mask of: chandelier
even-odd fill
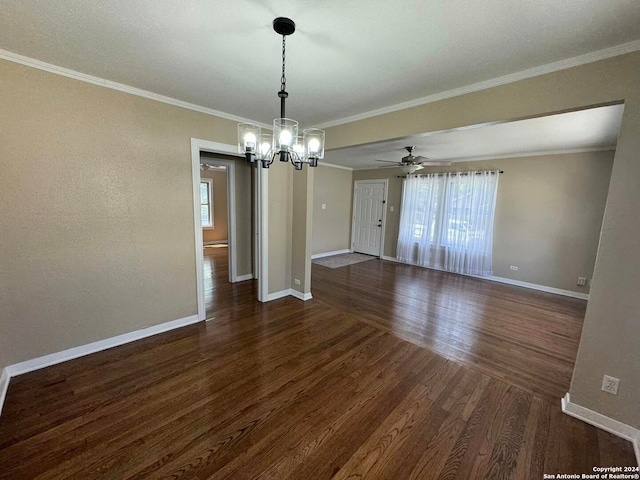
[[[261,162],[263,168],[269,168],[277,154],[282,162],[291,162],[296,170],[302,170],[303,164],[307,163],[311,167],[317,167],[318,161],[324,157],[324,151],[325,131],[315,128],[303,129],[302,136],[298,136],[298,122],[285,117],[285,102],[288,95],[286,91],[285,60],[285,41],[287,36],[295,33],[295,23],[290,18],[278,17],[273,22],[273,28],[275,32],[282,36],[282,67],[281,86],[278,95],[280,99],[280,117],[273,120],[273,135],[262,133],[260,126],[252,123],[238,123],[238,150],[250,163]]]

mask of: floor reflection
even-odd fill
[[[257,304],[257,283],[254,279],[235,283],[229,283],[229,268],[228,249],[227,245],[210,245],[203,248],[204,255],[203,260],[204,285],[205,303],[208,318],[217,317],[228,314],[243,306]]]
[[[455,361],[474,366],[491,375],[538,394],[559,398],[568,391],[580,337],[586,305],[585,301],[444,272],[397,263],[375,260],[335,269],[331,269],[314,264],[312,268],[312,291],[314,298],[338,308],[352,317],[389,332],[402,339],[432,350]]]

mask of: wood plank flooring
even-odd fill
[[[313,300],[306,302],[287,297],[264,305],[250,299],[255,289],[252,280],[231,286],[224,283],[224,252],[207,252],[208,263],[217,263],[208,287],[210,322],[190,326],[12,379],[0,424],[0,479],[102,479],[177,478],[192,479],[472,479],[541,479],[544,473],[590,473],[593,466],[636,465],[630,444],[561,413],[558,398],[518,386],[512,365],[504,365],[502,375],[495,356],[491,368],[483,365],[481,352],[458,361],[403,339],[418,330],[417,340],[426,343],[430,330],[409,325],[401,307],[397,335],[391,324],[381,324],[381,311],[369,311],[371,302],[379,308],[390,301],[383,285],[407,304],[418,300],[404,300],[408,292],[401,276],[423,274],[394,271],[378,260],[333,270],[340,282],[333,287],[327,283],[330,274],[313,267]],[[518,318],[534,318],[543,300],[530,291],[499,292]],[[477,327],[476,342],[481,342],[503,323],[522,335],[507,313],[492,326]],[[357,284],[364,274],[370,290],[363,297],[355,284],[350,306],[336,290],[348,290],[350,280]],[[490,294],[476,286],[465,306],[468,316],[483,310],[472,303]],[[551,299],[550,311],[559,311],[559,324],[574,303]],[[432,313],[452,308],[451,304],[436,303]],[[499,306],[486,297],[487,312],[494,312]],[[558,358],[571,355],[557,344]],[[441,278],[443,294],[447,281]]]
[[[474,367],[494,377],[554,401],[564,396],[569,389],[586,307],[586,301],[424,268],[374,259],[344,268],[332,269],[313,264],[313,298],[331,305],[393,335],[437,352],[445,357]]]
[[[204,247],[204,272],[205,306],[208,319],[212,318],[249,303],[254,303],[257,298],[257,282],[249,282],[229,283],[229,271],[228,248],[220,245]]]

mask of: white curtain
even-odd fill
[[[408,176],[404,181],[399,234],[397,248],[397,258],[401,261],[458,273],[487,276],[492,274],[492,261],[493,227],[499,175],[498,171]]]

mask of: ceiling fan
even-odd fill
[[[444,166],[451,165],[452,162],[448,161],[434,161],[422,156],[414,156],[413,151],[418,147],[414,146],[406,146],[405,149],[408,153],[408,155],[404,156],[399,162],[375,159],[375,161],[379,162],[392,163],[393,165],[382,166],[377,168],[395,168],[399,167],[407,174],[411,174],[427,166]]]

